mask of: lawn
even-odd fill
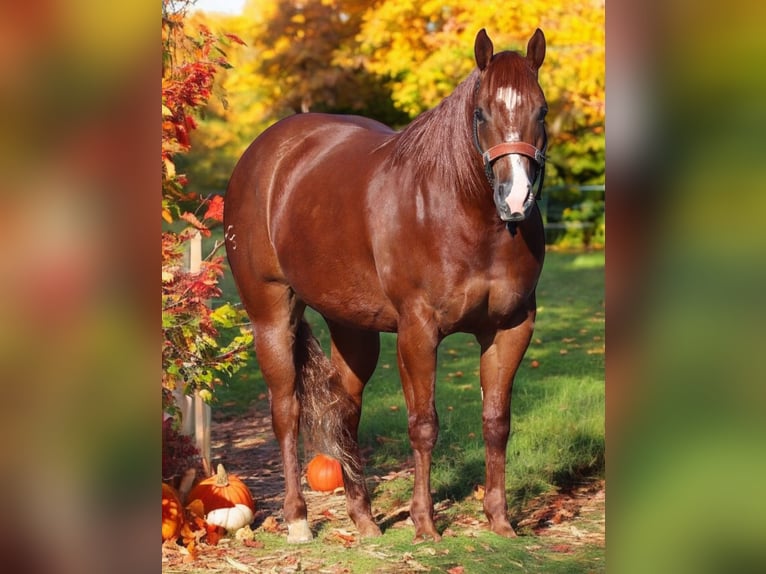
[[[450,534],[439,543],[426,543],[412,547],[413,528],[387,528],[380,539],[340,545],[331,543],[332,531],[322,532],[314,543],[298,548],[285,545],[281,534],[254,531],[259,548],[249,549],[251,557],[261,555],[260,565],[278,556],[297,556],[303,570],[338,565],[326,571],[385,572],[393,559],[398,571],[426,570],[452,572],[524,571],[535,572],[604,572],[603,518],[601,540],[591,543],[586,531],[579,545],[539,534],[538,524],[525,520],[536,503],[590,484],[600,483],[604,477],[604,252],[566,253],[549,251],[538,289],[538,315],[534,337],[515,380],[512,405],[512,434],[508,444],[507,479],[509,514],[520,538],[504,540],[484,530],[480,494],[484,478],[484,453],[481,429],[481,397],[478,373],[479,347],[472,336],[458,333],[445,339],[439,350],[436,399],[441,428],[433,459],[432,484],[437,511],[437,528]],[[359,438],[367,463],[374,509],[384,514],[407,503],[411,494],[412,482],[406,411],[396,367],[395,335],[382,333],[380,361],[366,389]],[[216,411],[228,418],[251,416],[253,412],[266,413],[265,386],[254,358],[248,367],[224,383],[217,393]],[[328,346],[328,330],[318,315],[311,313],[309,317],[323,346]],[[224,278],[224,298],[237,298],[229,277]],[[261,570],[240,560],[233,568]],[[571,529],[578,532],[587,527],[572,521]],[[349,546],[361,551],[348,553]]]

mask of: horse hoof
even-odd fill
[[[309,527],[307,519],[302,519],[295,522],[288,524],[288,529],[287,542],[291,544],[305,543],[309,542],[313,539],[313,535]]]
[[[419,544],[419,543],[431,540],[434,542],[439,542],[441,539],[441,537],[435,529],[423,530],[423,531],[417,530],[415,536],[413,540],[413,544]]]
[[[380,528],[374,522],[370,521],[362,524],[356,525],[358,530],[361,538],[369,538],[378,537],[382,535]]]
[[[516,538],[517,534],[516,533],[510,524],[506,522],[506,523],[495,524],[491,526],[491,531],[497,534],[506,538]]]

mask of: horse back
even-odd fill
[[[261,134],[244,153],[234,170],[228,186],[224,226],[239,241],[234,250],[228,241],[227,250],[234,275],[247,275],[250,280],[282,282],[290,286],[304,302],[330,317],[380,330],[393,330],[395,326],[394,312],[386,298],[377,276],[366,216],[370,180],[387,154],[382,150],[395,132],[380,122],[363,117],[311,113],[292,116],[277,123]],[[343,312],[332,313],[342,301]]]

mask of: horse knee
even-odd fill
[[[496,446],[504,448],[507,443],[510,433],[510,416],[506,414],[485,415],[482,416],[483,428],[483,432],[485,444],[489,446]]]
[[[437,440],[439,429],[438,418],[434,412],[433,414],[427,416],[415,415],[410,416],[408,424],[409,435],[413,448],[418,449],[432,450]]]

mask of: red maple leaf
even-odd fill
[[[238,36],[232,33],[225,33],[224,35],[231,40],[241,45],[246,46],[248,45]]]
[[[208,237],[212,234],[211,233],[207,226],[202,223],[195,215],[189,212],[184,212],[180,217],[181,219],[186,221],[192,225],[196,229],[201,232],[203,236]]]
[[[204,215],[203,219],[212,219],[219,222],[223,222],[223,210],[224,204],[223,197],[219,195],[214,195],[210,200],[207,210]]]

